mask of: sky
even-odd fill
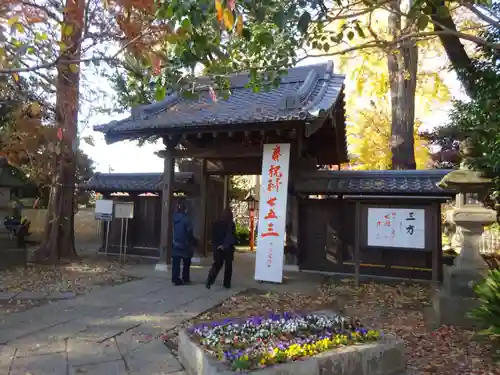
[[[151,172],[163,172],[163,160],[155,155],[155,151],[161,150],[163,146],[160,140],[157,144],[147,144],[141,147],[137,146],[136,142],[130,142],[126,141],[107,145],[102,134],[98,132],[94,132],[92,128],[95,125],[104,124],[110,121],[120,119],[128,116],[128,112],[118,116],[108,116],[100,114],[94,116],[90,116],[90,122],[81,130],[81,136],[84,137],[90,135],[94,138],[94,146],[81,142],[80,147],[94,160],[97,172],[109,173],[110,171],[118,173]],[[451,106],[443,106],[442,108],[434,110],[427,118],[422,118],[425,128],[431,128],[447,122],[447,113]],[[444,81],[448,86],[453,97],[459,99],[465,98],[459,82],[453,72],[445,72],[442,77]],[[330,60],[327,58],[309,58],[303,61],[299,65],[306,65],[324,62]],[[108,83],[101,78],[95,80],[101,89],[111,93],[112,90]],[[93,110],[92,105],[86,105],[83,111],[91,114]],[[346,81],[347,90],[354,82]],[[342,73],[340,70],[335,73]]]

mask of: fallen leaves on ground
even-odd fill
[[[83,258],[83,259],[56,266],[50,265],[28,264],[26,268],[22,267],[6,270],[0,270],[0,292],[39,292],[43,293],[60,292],[73,292],[77,294],[84,294],[100,286],[105,286],[121,284],[133,280],[134,278],[126,275],[122,265],[118,262],[111,262],[102,258]],[[20,301],[15,299],[3,304],[0,303],[0,314],[5,314],[20,311],[46,302],[47,301],[27,300]]]
[[[426,328],[423,309],[430,304],[431,288],[417,284],[386,284],[372,283],[364,284],[357,288],[351,281],[337,282],[327,281],[321,285],[316,294],[306,295],[302,293],[284,293],[264,292],[255,290],[240,294],[227,300],[219,306],[184,324],[184,327],[203,321],[220,320],[227,317],[261,315],[269,312],[330,310],[339,311],[348,316],[358,318],[367,326],[380,329],[385,332],[404,339],[406,346],[408,375],[495,375],[500,374],[500,365],[492,359],[500,353],[500,348],[482,338],[472,331],[449,326],[443,326],[436,330],[430,330]],[[178,330],[165,333],[168,346],[176,351]]]

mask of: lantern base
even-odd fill
[[[433,305],[428,312],[428,321],[433,328],[443,325],[455,325],[464,328],[475,328],[479,325],[469,317],[469,313],[474,309],[481,305],[475,294],[473,288],[474,284],[482,281],[486,275],[484,269],[458,268],[455,266],[445,266],[443,270],[443,284],[441,290],[436,291],[432,301]]]

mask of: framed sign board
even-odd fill
[[[95,214],[95,219],[98,220],[107,221],[111,221],[113,217],[113,200],[108,200],[100,199],[96,201]]]
[[[425,209],[387,208],[368,208],[367,239],[367,245],[374,247],[386,247],[416,249],[425,249]]]
[[[134,203],[132,202],[115,202],[114,213],[115,218],[122,219],[132,219],[134,216]]]

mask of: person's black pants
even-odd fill
[[[190,281],[190,272],[191,258],[184,258],[180,256],[172,256],[172,283],[178,283],[182,282],[186,283]],[[182,281],[181,278],[181,260],[183,264],[182,273]]]
[[[231,248],[231,250],[214,250],[214,261],[208,275],[207,281],[206,282],[209,287],[214,283],[217,276],[223,265],[224,265],[224,274],[223,283],[224,287],[229,288],[231,287],[232,269],[232,263],[234,259],[234,252]]]

